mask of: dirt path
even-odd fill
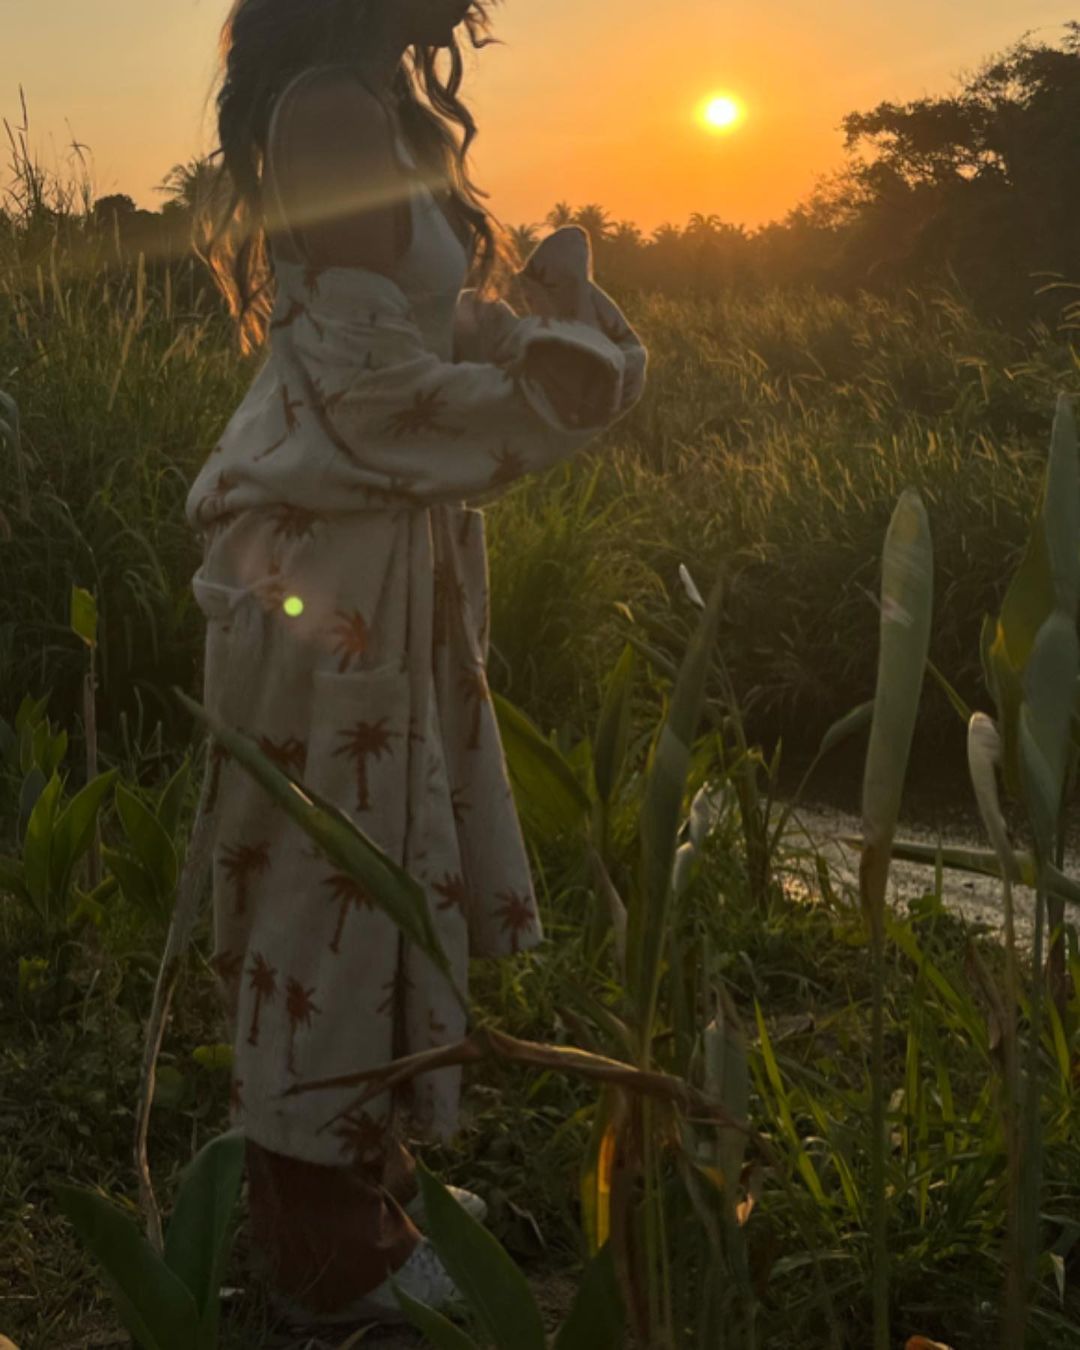
[[[796,806],[785,828],[785,838],[791,846],[817,849],[836,870],[836,875],[858,892],[858,851],[838,841],[838,835],[861,836],[861,817],[824,801]],[[985,924],[1000,936],[1005,931],[1001,881],[945,868],[942,876],[943,899],[947,906],[970,921]],[[943,818],[939,812],[935,828],[924,819],[918,822],[903,812],[895,838],[936,845],[940,831],[943,844],[988,849],[990,845],[976,813],[957,809]],[[892,858],[887,893],[893,904],[906,906],[906,902],[934,888],[934,865],[913,863]],[[1033,934],[1035,891],[1017,883],[1013,888],[1018,940],[1028,946]],[[1080,820],[1066,834],[1065,873],[1080,878]],[[1028,850],[1028,835],[1016,817],[1008,821],[1011,842],[1018,851]],[[805,895],[810,887],[794,875],[784,879],[785,888],[793,894]]]

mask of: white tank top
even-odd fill
[[[428,347],[445,360],[451,359],[454,315],[458,298],[468,270],[468,256],[428,187],[422,182],[416,162],[396,128],[393,133],[393,146],[410,182],[412,239],[409,247],[388,275],[408,297]],[[276,201],[280,220],[297,256],[308,262],[307,250],[288,224],[273,173],[264,176],[264,183],[270,182]],[[267,134],[267,145],[271,145],[275,122],[286,92],[300,79],[312,72],[306,69],[294,77],[276,99]],[[321,285],[331,282],[333,269],[328,269]],[[278,262],[271,241],[270,251],[275,267]]]

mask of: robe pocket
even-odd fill
[[[211,713],[232,724],[241,710],[236,704],[240,701],[233,693],[235,653],[246,655],[250,661],[254,653],[254,644],[262,640],[263,610],[251,588],[209,580],[196,573],[191,582],[196,601],[207,620],[204,665],[203,704]]]
[[[398,659],[369,671],[342,673],[330,670],[314,670],[305,782],[343,811],[392,861],[403,865],[408,806],[408,773],[410,717],[410,693],[408,677]]]

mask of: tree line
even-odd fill
[[[1005,52],[989,59],[952,94],[849,113],[843,120],[845,163],[781,220],[750,230],[713,216],[694,213],[683,227],[667,222],[646,234],[632,221],[614,220],[599,203],[554,205],[542,221],[509,227],[523,257],[551,227],[581,224],[591,235],[598,278],[616,294],[643,288],[698,295],[804,284],[850,297],[861,289],[884,293],[936,283],[959,287],[979,314],[1020,329],[1036,319],[1059,323],[1080,275],[1080,77],[1080,22],[1070,20],[1058,45],[1032,42],[1028,33]],[[0,237],[26,261],[42,254],[59,227],[66,231],[68,248],[111,234],[118,261],[144,253],[151,265],[191,256],[191,225],[214,171],[209,157],[173,166],[157,189],[165,198],[160,212],[142,211],[126,193],[84,200],[80,210],[56,185],[49,201],[47,176],[28,160],[24,143],[20,169],[0,216]]]

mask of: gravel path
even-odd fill
[[[837,878],[858,893],[858,850],[839,841],[838,835],[860,836],[862,831],[860,816],[823,802],[796,806],[785,827],[785,838],[790,846],[816,849],[829,861]],[[944,904],[969,921],[984,924],[1000,936],[1005,932],[1002,887],[1000,880],[944,868],[942,882]],[[940,828],[943,845],[990,849],[989,841],[976,818],[959,811],[937,830],[902,815],[895,838],[936,845]],[[934,889],[934,865],[908,862],[892,858],[887,893],[892,903],[897,906]],[[1035,889],[1014,883],[1013,892],[1018,940],[1028,946],[1033,936]],[[1064,873],[1080,878],[1080,829],[1067,832]],[[1028,835],[1010,819],[1010,838],[1016,851],[1028,851]],[[784,884],[791,894],[806,895],[811,888],[796,876],[785,878]]]

